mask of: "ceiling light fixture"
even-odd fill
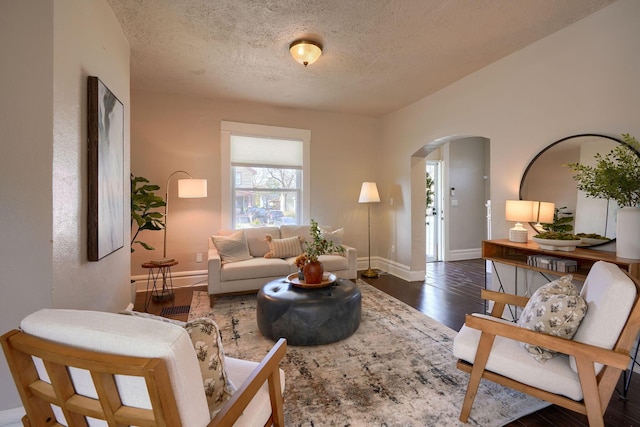
[[[320,43],[308,40],[296,40],[290,44],[289,50],[293,58],[298,62],[306,67],[309,64],[315,63],[320,56],[322,52],[322,46]]]

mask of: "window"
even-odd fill
[[[227,122],[222,122],[221,142],[222,148],[222,194],[223,198],[222,209],[223,226],[234,228],[243,228],[267,225],[296,224],[309,223],[309,164],[308,160],[310,132],[304,130]]]

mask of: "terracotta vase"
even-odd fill
[[[303,268],[303,272],[306,284],[318,284],[322,282],[323,272],[324,274],[324,268],[321,262],[318,261],[314,262],[309,262],[305,264]]]

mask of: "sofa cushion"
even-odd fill
[[[581,290],[581,295],[588,306],[588,310],[578,330],[574,336],[573,340],[609,349],[613,348],[626,322],[636,297],[636,288],[632,280],[618,267],[614,264],[598,260],[591,268]],[[577,372],[574,358],[570,360],[572,369]],[[602,364],[596,364],[596,374],[602,369]]]
[[[330,242],[335,246],[341,246],[342,244],[344,233],[344,228],[341,228],[334,231],[331,231],[323,227],[320,227],[320,234],[322,238]]]
[[[281,239],[273,238],[271,234],[266,234],[265,239],[269,246],[270,250],[263,256],[266,258],[279,258],[296,257],[303,252],[300,242],[300,238],[297,236]]]
[[[211,238],[223,262],[228,263],[236,262],[246,260],[251,258],[244,230],[240,230],[228,236],[217,235],[212,236]]]
[[[256,257],[263,257],[270,249],[267,242],[265,240],[265,235],[269,234],[276,238],[281,238],[280,229],[276,226],[268,226],[269,227],[246,228],[245,232],[251,256]]]
[[[318,259],[322,264],[325,272],[331,272],[335,271],[348,270],[348,259],[342,255],[332,254],[321,255]]]
[[[228,281],[260,278],[279,277],[285,277],[290,273],[291,268],[289,262],[286,260],[275,258],[269,259],[261,257],[257,257],[248,260],[235,263],[226,264],[221,268],[220,278],[222,282]]]
[[[219,412],[220,408],[232,395],[235,389],[229,380],[225,364],[225,360],[219,328],[213,319],[207,318],[199,318],[186,322],[184,327],[190,336],[200,368],[205,393],[210,413],[212,418]]]
[[[564,338],[571,339],[576,332],[587,310],[587,306],[584,300],[579,294],[572,282],[572,275],[567,275],[546,284],[534,292],[525,307],[520,318],[517,323],[521,327],[543,333]],[[523,347],[539,362],[543,363],[557,354],[557,352],[538,346],[527,343],[522,343]]]

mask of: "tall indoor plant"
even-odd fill
[[[640,144],[635,138],[628,134],[622,134],[622,140],[625,144],[620,144],[605,155],[596,154],[594,166],[577,163],[567,164],[574,173],[573,177],[578,183],[577,188],[582,191],[589,197],[614,200],[620,208],[617,214],[616,227],[616,251],[618,256],[624,258],[640,258]]]
[[[163,214],[153,210],[165,206],[165,202],[161,196],[157,196],[154,192],[160,189],[159,185],[149,184],[149,180],[143,177],[137,177],[132,174],[130,175],[131,185],[131,226],[133,230],[135,225],[135,232],[132,231],[131,246],[131,252],[135,252],[134,244],[138,244],[147,250],[155,250],[152,246],[146,243],[136,239],[139,233],[143,230],[162,230],[164,227]]]
[[[345,252],[343,246],[337,246],[331,241],[324,238],[320,229],[316,221],[311,219],[310,233],[311,237],[311,241],[306,243],[304,253],[306,260],[303,269],[303,275],[307,284],[321,284],[324,271],[322,263],[318,261],[318,257],[324,254],[336,252],[341,254]]]

